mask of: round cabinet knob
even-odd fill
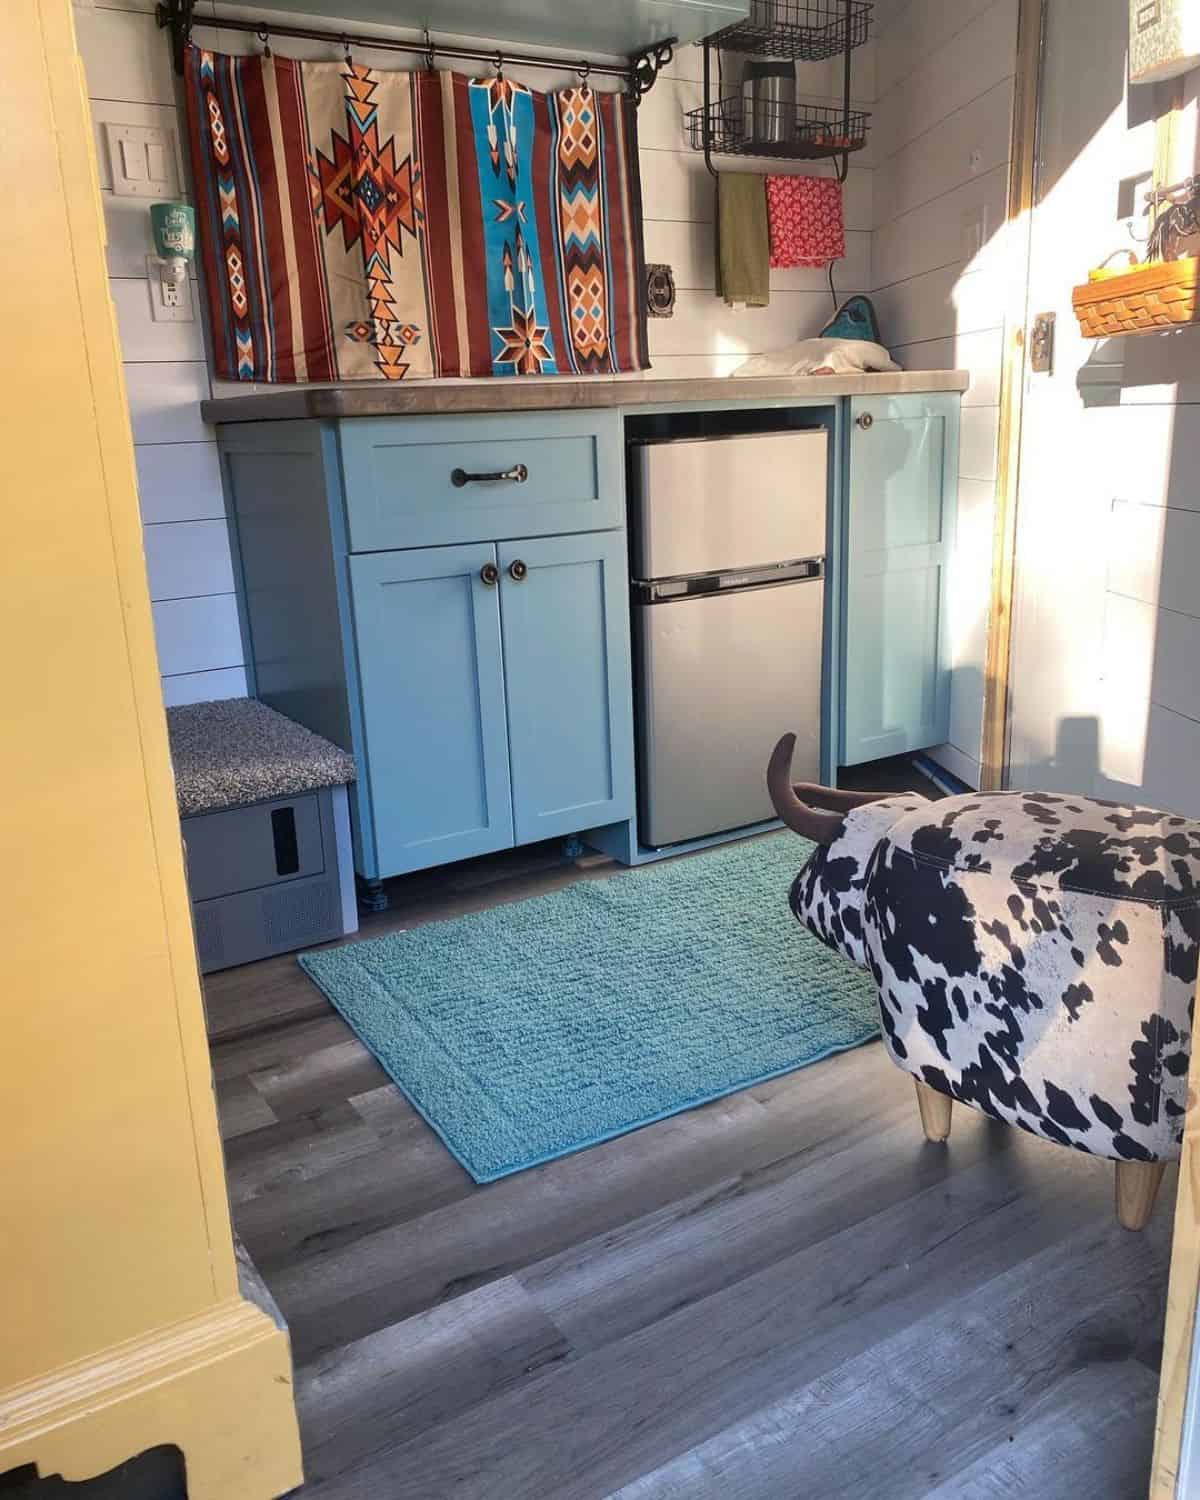
[[[499,577],[499,569],[495,563],[489,562],[483,565],[480,570],[480,578],[484,585],[494,587],[498,583]]]
[[[508,571],[513,580],[517,582],[524,581],[528,573],[527,565],[523,560],[515,559],[510,563]]]
[[[856,419],[856,425],[864,431],[869,429],[873,426],[874,418],[870,413],[864,413]]]

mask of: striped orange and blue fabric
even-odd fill
[[[302,62],[278,56],[229,56],[190,47],[186,58],[186,95],[200,243],[218,377],[253,382],[388,380],[449,376],[613,374],[647,368],[640,187],[634,111],[627,97],[580,86],[543,94],[503,78],[476,80],[449,71],[382,71],[350,62]]]

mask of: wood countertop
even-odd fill
[[[893,373],[817,376],[670,379],[647,376],[587,379],[554,377],[539,380],[501,379],[399,383],[362,383],[277,389],[205,401],[200,405],[204,422],[212,424],[273,420],[336,419],[356,417],[646,407],[738,401],[751,402],[965,391],[970,381],[966,371],[913,371]]]

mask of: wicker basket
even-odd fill
[[[1072,301],[1084,337],[1090,338],[1158,331],[1196,322],[1200,260],[1195,257],[1141,266],[1129,271],[1102,273],[1085,285],[1074,287]]]

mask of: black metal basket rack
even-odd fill
[[[838,180],[846,179],[850,154],[865,146],[870,113],[851,108],[852,52],[868,38],[874,0],[751,0],[750,14],[704,41],[703,104],[686,115],[692,148],[703,151],[708,169],[715,177],[714,154],[793,159],[836,159]],[[789,60],[825,60],[840,55],[844,57],[842,106],[804,103],[776,107],[772,140],[757,139],[751,131],[740,95],[711,95],[711,56],[713,48]]]
[[[867,40],[874,0],[852,0],[848,6],[844,0],[751,0],[751,12],[745,20],[733,23],[710,38],[713,45],[744,54],[803,60],[825,60],[860,46]]]

